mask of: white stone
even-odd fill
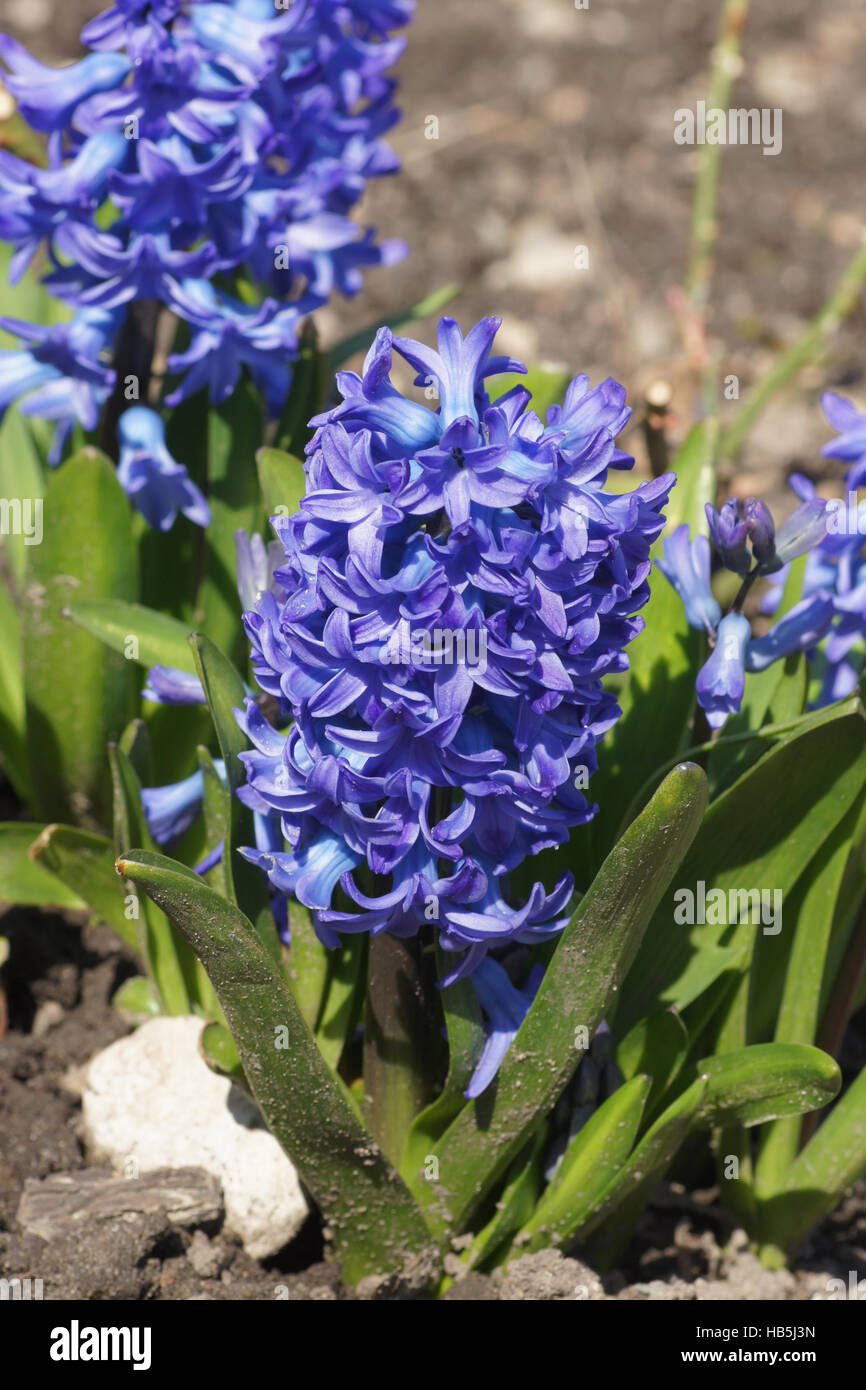
[[[194,1017],[162,1017],[150,1020],[94,1057],[87,1069],[82,1100],[85,1139],[92,1158],[110,1161],[115,1171],[134,1176],[160,1168],[201,1167],[220,1179],[228,1227],[240,1237],[248,1254],[257,1259],[272,1255],[295,1236],[307,1216],[308,1206],[295,1169],[272,1135],[263,1126],[258,1111],[230,1082],[210,1071],[197,1050],[202,1021]]]

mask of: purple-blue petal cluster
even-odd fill
[[[398,162],[383,138],[398,118],[390,70],[404,44],[393,33],[411,20],[412,0],[293,0],[292,4],[263,0],[121,0],[85,27],[81,37],[89,52],[80,61],[58,70],[46,68],[11,38],[0,35],[3,80],[25,119],[47,137],[48,168],[38,168],[6,150],[0,151],[0,238],[12,244],[11,279],[19,280],[41,247],[49,256],[46,286],[75,312],[72,323],[40,339],[29,325],[5,324],[23,338],[22,350],[0,358],[0,410],[22,395],[29,410],[58,422],[55,463],[75,422],[91,430],[122,366],[112,357],[127,308],[133,301],[161,301],[186,325],[182,343],[168,358],[169,373],[177,378],[169,404],[205,388],[214,402],[228,399],[245,367],[263,392],[270,415],[277,416],[288,394],[302,318],[336,292],[357,293],[365,267],[389,263],[406,253],[402,242],[376,243],[373,232],[361,232],[350,214],[370,179],[395,171]]]
[[[306,495],[296,516],[273,518],[284,560],[245,617],[257,683],[279,703],[278,729],[251,699],[237,715],[251,742],[242,797],[256,812],[281,816],[285,847],[245,852],[265,869],[273,887],[314,909],[318,932],[330,946],[344,933],[386,931],[404,937],[435,926],[441,947],[457,956],[449,980],[474,971],[493,946],[545,941],[565,924],[573,884],[567,874],[550,894],[538,882],[522,904],[510,896],[507,876],[530,856],[567,842],[570,831],[595,813],[581,790],[596,766],[596,746],[621,713],[601,679],[628,666],[625,649],[644,624],[636,614],[648,598],[649,552],[662,527],[672,475],[621,492],[606,491],[608,470],[632,465],[614,442],[629,416],[623,388],[610,379],[594,389],[580,376],[543,423],[530,408],[530,393],[519,385],[492,403],[485,385],[491,375],[524,367],[491,351],[499,320],[482,320],[466,335],[447,317],[439,326],[438,351],[380,330],[360,373],[338,376],[341,403],[318,418],[308,451]],[[390,380],[394,352],[410,364],[438,408],[403,394]]]

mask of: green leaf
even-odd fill
[[[770,1043],[748,1047],[702,1060],[698,1065],[698,1072],[708,1082],[698,1121],[709,1128],[739,1125],[747,1127],[786,1116],[799,1115],[827,1104],[835,1097],[841,1084],[841,1074],[835,1061],[817,1048],[802,1045]]]
[[[120,860],[118,870],[137,884],[164,910],[200,957],[222,1002],[249,1084],[271,1130],[297,1168],[331,1228],[345,1279],[353,1284],[366,1275],[386,1275],[427,1254],[431,1242],[420,1211],[399,1176],[388,1165],[317,1048],[284,977],[241,912],[184,869],[161,856],[138,854]]]
[[[690,431],[671,464],[671,469],[677,476],[677,482],[672,492],[667,509],[667,533],[671,532],[684,522],[690,525],[692,538],[707,531],[706,504],[714,504],[716,499],[716,470],[719,448],[719,427],[716,419],[707,419],[695,425]]]
[[[592,777],[592,799],[597,800],[601,810],[588,827],[580,827],[584,842],[591,847],[593,865],[598,863],[620,833],[636,787],[640,787],[661,763],[674,758],[684,746],[695,702],[694,680],[705,648],[705,636],[689,628],[682,602],[665,577],[654,567],[650,580],[652,595],[642,614],[647,626],[629,646],[630,675],[620,698],[623,714],[605,741],[597,773]],[[661,553],[659,542],[653,553]]]
[[[594,1113],[570,1143],[558,1172],[521,1233],[521,1246],[525,1239],[527,1251],[534,1252],[552,1245],[569,1244],[585,1218],[607,1187],[621,1171],[630,1154],[640,1126],[652,1081],[650,1076],[636,1075],[615,1091]]]
[[[138,951],[140,946],[136,924],[125,917],[122,886],[114,868],[115,852],[112,842],[105,837],[70,826],[55,824],[44,828],[32,844],[30,853],[34,862],[41,865],[62,882],[93,913],[94,917],[110,926],[132,949]]]
[[[51,480],[45,500],[43,544],[31,549],[24,612],[24,656],[28,749],[37,806],[46,820],[82,822],[96,828],[109,822],[110,788],[105,752],[106,743],[119,736],[135,709],[134,667],[62,616],[71,603],[106,597],[133,600],[136,587],[136,564],[128,502],[108,459],[90,448],[63,464]]]
[[[160,1002],[151,980],[142,976],[135,976],[126,980],[115,992],[111,999],[112,1007],[127,1021],[135,1026],[161,1014]]]
[[[306,319],[301,332],[298,357],[294,363],[291,390],[271,441],[280,450],[302,458],[311,435],[309,420],[321,412],[324,407],[332,373],[318,345],[318,337],[313,319]]]
[[[182,938],[175,934],[168,919],[154,903],[146,899],[140,906],[139,929],[140,933],[139,948],[165,1013],[172,1015],[184,1015],[191,1012],[190,984],[195,978],[195,958]],[[150,852],[154,847],[142,805],[140,784],[127,755],[117,746],[109,745],[109,757],[113,782],[115,821],[115,841],[118,855],[128,854],[134,845]]]
[[[568,369],[539,365],[531,368],[525,374],[511,373],[504,373],[492,380],[489,390],[491,400],[495,402],[516,386],[521,386],[530,391],[532,396],[530,407],[544,423],[548,409],[553,405],[561,403],[566,389],[571,381],[572,374]]]
[[[761,1232],[764,1241],[784,1249],[794,1246],[816,1225],[837,1206],[843,1197],[866,1173],[866,1067],[830,1112],[791,1166],[785,1190],[763,1203],[760,1210]]]
[[[236,580],[237,569],[235,535],[238,529],[250,534],[262,530],[263,512],[254,458],[265,434],[261,397],[249,381],[243,380],[227,402],[209,413],[208,456],[208,498],[212,519],[205,533],[205,572],[196,603],[204,616],[202,627],[212,641],[234,660],[245,659],[245,639],[240,619],[241,609]]]
[[[704,1098],[708,1082],[700,1077],[657,1119],[618,1174],[613,1177],[592,1207],[571,1230],[567,1243],[583,1242],[595,1232],[600,1231],[590,1248],[590,1257],[595,1268],[608,1268],[619,1256],[630,1236],[635,1221],[652,1191],[663,1178],[677,1151],[692,1129]]]
[[[706,785],[703,771],[689,763],[674,770],[604,863],[561,938],[535,999],[493,1085],[460,1113],[438,1146],[442,1182],[414,1187],[430,1205],[429,1219],[441,1228],[462,1231],[478,1205],[546,1115],[575,1070],[581,1056],[575,1045],[578,1028],[589,1038],[612,1005],[636,953],[647,924],[700,825],[706,803]]]
[[[717,889],[726,895],[755,889],[781,892],[783,905],[816,853],[860,793],[866,776],[866,725],[858,702],[846,702],[802,732],[784,738],[712,805],[670,892],[663,897],[646,935],[634,969],[623,991],[620,1021],[629,1026],[656,1008],[664,998],[671,1003],[695,955],[709,947],[754,948],[757,928],[746,921],[730,929],[725,922],[689,925],[682,920],[689,903],[675,895],[686,888],[697,896],[697,885],[704,882],[707,894]],[[772,957],[784,947],[785,933],[761,937],[761,947]],[[738,1046],[749,1039],[743,1038],[729,1046]]]
[[[488,1266],[497,1255],[496,1263],[501,1263],[508,1252],[513,1238],[532,1214],[543,1179],[542,1171],[547,1134],[541,1129],[530,1140],[512,1164],[494,1215],[478,1235],[467,1253],[465,1262],[470,1270]]]
[[[464,1093],[483,1052],[484,1036],[482,1016],[476,993],[471,981],[468,977],[440,990],[449,1050],[448,1072],[442,1092],[435,1101],[417,1116],[408,1134],[400,1169],[409,1182],[420,1181],[425,1160],[453,1120],[467,1104]],[[437,964],[440,977],[445,977],[449,968],[445,953],[437,946]]]
[[[209,637],[196,632],[189,638],[199,677],[204,688],[226,771],[229,812],[229,833],[225,843],[224,864],[229,897],[240,906],[266,936],[275,959],[280,960],[280,946],[268,907],[266,881],[263,873],[237,853],[238,847],[254,845],[253,814],[236,795],[237,788],[245,783],[245,773],[238,755],[247,748],[246,739],[234,716],[233,709],[243,706],[246,691],[240,676],[227,658]]]
[[[257,451],[256,460],[261,490],[268,516],[278,515],[291,516],[298,511],[305,492],[306,480],[302,461],[297,457],[273,448],[264,448]]]
[[[348,359],[358,353],[367,351],[372,344],[379,329],[386,326],[396,331],[423,319],[436,315],[459,295],[461,287],[457,283],[444,286],[426,296],[407,309],[389,318],[369,325],[337,343],[329,352],[327,358],[329,368],[332,373],[340,368]]]
[[[75,891],[52,873],[42,864],[33,861],[29,856],[30,847],[44,829],[42,825],[22,822],[0,823],[0,900],[16,904],[52,908],[59,910],[81,910],[86,905]]]
[[[366,969],[368,943],[362,936],[351,936],[341,946],[330,953],[326,990],[315,1032],[316,1040],[322,1054],[333,1070],[337,1069],[345,1046],[361,1018],[363,1007],[363,991]]]
[[[652,1087],[646,1114],[651,1115],[681,1069],[688,1053],[689,1035],[677,1010],[667,1008],[639,1021],[622,1040],[616,1050],[616,1060],[623,1077],[627,1080],[647,1072],[652,1076]]]
[[[0,494],[8,509],[8,519],[0,536],[0,548],[17,594],[23,594],[25,574],[32,549],[39,548],[39,536],[44,530],[44,500],[46,488],[46,472],[28,420],[12,405],[6,412],[0,425]],[[8,311],[8,287],[4,285],[4,313]]]
[[[216,1020],[211,1020],[203,1027],[198,1044],[199,1052],[209,1068],[217,1074],[227,1078],[248,1093],[249,1087],[233,1036],[225,1024]]]
[[[195,674],[195,664],[189,648],[189,629],[176,619],[137,604],[106,599],[102,600],[74,602],[69,605],[69,617],[78,625],[98,638],[114,651],[126,656],[131,649],[130,638],[136,639],[137,651],[134,660],[143,667],[163,665],[179,669],[189,674]]]
[[[324,946],[317,936],[309,909],[293,898],[288,902],[290,938],[291,943],[286,962],[288,980],[303,1018],[309,1028],[315,1032],[325,996],[333,953]],[[339,1060],[338,1056],[331,1061],[334,1068]]]
[[[32,798],[26,744],[26,728],[20,616],[9,589],[0,576],[0,675],[0,758],[9,780],[23,802],[29,803]]]

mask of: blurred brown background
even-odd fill
[[[698,150],[673,143],[674,111],[708,97],[707,70],[720,7],[719,0],[590,0],[588,9],[575,9],[573,0],[421,0],[401,68],[403,121],[391,137],[405,164],[401,176],[373,184],[361,214],[385,235],[406,238],[412,257],[397,269],[371,274],[359,300],[330,306],[321,316],[321,329],[330,340],[398,309],[447,281],[458,280],[464,288],[452,311],[466,327],[482,314],[502,314],[501,348],[531,361],[547,360],[625,381],[635,403],[647,381],[662,374],[674,383],[674,437],[683,433],[696,408],[693,379],[684,367],[680,332],[669,299],[682,278],[687,248],[690,196]],[[721,370],[739,375],[743,391],[820,306],[861,237],[866,218],[863,152],[866,132],[866,11],[861,0],[753,0],[732,105],[783,109],[783,147],[778,157],[766,157],[757,146],[729,147],[724,153],[721,202],[722,225],[711,326],[727,345]],[[818,448],[830,436],[817,403],[823,385],[842,386],[866,405],[864,317],[861,307],[840,335],[823,370],[802,373],[796,389],[766,415],[744,456],[736,487],[776,493],[793,465],[821,476]],[[0,0],[0,25],[48,62],[76,57],[81,23],[105,7],[99,0]],[[587,246],[589,268],[575,268],[575,246]],[[427,139],[428,117],[437,117],[439,139]]]

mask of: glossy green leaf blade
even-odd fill
[[[0,823],[0,901],[63,910],[85,908],[86,904],[74,889],[54,874],[43,864],[33,861],[30,856],[30,847],[44,829],[43,825],[21,822]]]
[[[0,761],[10,782],[23,802],[29,803],[32,798],[26,742],[26,727],[20,614],[7,585],[0,573],[0,703]]]
[[[677,482],[672,492],[668,506],[666,530],[668,534],[683,523],[689,524],[692,538],[708,531],[705,509],[707,503],[714,504],[716,499],[716,469],[719,446],[719,428],[716,419],[707,419],[693,426],[671,463],[671,470],[677,475]]]
[[[73,602],[69,606],[69,615],[75,623],[98,638],[113,650],[128,657],[131,650],[138,652],[133,659],[143,666],[165,665],[179,669],[189,674],[195,674],[195,666],[189,645],[189,629],[177,619],[138,604],[122,602],[114,599]]]
[[[30,854],[35,863],[42,865],[65,884],[90,910],[96,918],[110,926],[132,949],[138,951],[140,944],[135,922],[126,917],[122,887],[115,870],[115,848],[108,838],[70,826],[54,824],[45,827],[31,845]]]
[[[231,662],[208,636],[196,632],[189,638],[198,673],[205,691],[226,772],[229,803],[229,832],[224,855],[226,881],[230,896],[261,930],[263,914],[268,912],[266,883],[263,873],[237,853],[239,847],[255,845],[252,813],[236,795],[237,788],[245,783],[245,773],[238,755],[247,748],[246,738],[236,721],[233,710],[243,706],[245,694],[243,682]],[[272,921],[268,928],[273,953],[280,954]]]
[[[234,1039],[228,1027],[220,1021],[212,1020],[205,1024],[199,1038],[198,1049],[209,1068],[219,1075],[229,1078],[233,1083],[240,1086],[245,1090],[249,1089],[247,1081]]]
[[[539,1130],[530,1140],[521,1154],[514,1160],[501,1195],[496,1204],[495,1214],[476,1238],[467,1254],[465,1263],[470,1270],[488,1266],[496,1255],[496,1263],[501,1263],[513,1240],[533,1212],[542,1182],[543,1160],[546,1134]]]
[[[333,952],[328,951],[317,936],[310,911],[295,899],[290,899],[288,906],[291,943],[287,960],[287,977],[303,1018],[309,1028],[314,1032],[321,1013]]]
[[[835,1061],[819,1049],[806,1045],[772,1043],[752,1046],[702,1060],[698,1065],[698,1072],[709,1082],[700,1113],[700,1122],[709,1127],[722,1127],[735,1124],[747,1127],[782,1117],[801,1114],[828,1104],[838,1092],[841,1082],[841,1074]]]
[[[642,614],[647,626],[629,646],[629,677],[620,698],[623,715],[607,737],[597,773],[592,778],[592,797],[599,802],[599,813],[588,827],[581,827],[581,834],[592,846],[593,863],[598,865],[621,831],[634,793],[664,760],[674,758],[688,740],[688,729],[695,702],[694,684],[705,646],[705,637],[688,626],[682,601],[656,566],[650,577],[651,597]],[[652,553],[660,553],[660,541]]]
[[[706,803],[706,783],[702,769],[687,763],[675,769],[606,860],[560,940],[534,1002],[491,1088],[459,1114],[439,1145],[441,1183],[421,1185],[421,1191],[431,1205],[431,1220],[459,1231],[546,1114],[581,1060],[575,1037],[589,1038],[614,1001],[656,906],[698,830]]]
[[[521,1233],[529,1252],[568,1242],[581,1221],[626,1163],[636,1138],[652,1083],[650,1076],[638,1075],[625,1083],[599,1107],[571,1142],[565,1154],[559,1171]]]
[[[648,1117],[654,1112],[660,1099],[670,1087],[685,1061],[689,1046],[689,1037],[684,1023],[676,1010],[667,1008],[638,1022],[622,1040],[616,1050],[616,1061],[625,1080],[649,1072],[652,1078],[652,1086],[648,1107]]]
[[[134,667],[63,616],[70,603],[110,597],[132,601],[136,595],[136,562],[128,502],[108,458],[89,448],[67,462],[52,476],[45,499],[43,543],[30,551],[24,620],[27,636],[24,651],[28,749],[37,804],[45,819],[86,823],[93,828],[109,824],[110,782],[105,752],[107,742],[118,737],[135,710]]]
[[[5,413],[0,426],[0,497],[6,501],[5,525],[0,537],[0,549],[17,595],[23,595],[26,570],[30,561],[32,548],[38,548],[44,527],[44,500],[46,488],[46,474],[29,422],[13,403]],[[8,306],[9,289],[4,283],[4,313],[12,313]]]
[[[698,953],[708,947],[753,948],[758,931],[762,942],[786,944],[785,934],[770,922],[756,925],[745,921],[729,931],[727,908],[722,921],[688,923],[689,900],[681,895],[686,890],[692,894],[693,916],[698,916],[698,885],[704,883],[706,893],[720,889],[729,904],[731,892],[767,890],[770,909],[780,900],[783,906],[806,867],[861,792],[866,772],[866,724],[859,704],[848,702],[772,749],[709,808],[703,824],[670,891],[664,895],[647,932],[634,969],[623,991],[621,1022],[628,1027],[666,1000],[676,999],[678,984]],[[775,935],[763,935],[763,925]]]
[[[785,1190],[762,1204],[760,1216],[762,1238],[784,1249],[795,1246],[820,1220],[834,1209],[842,1198],[866,1173],[866,1069],[865,1067],[831,1111],[791,1166]]]
[[[214,893],[194,875],[160,856],[136,854],[119,861],[118,870],[138,885],[164,910],[200,957],[222,1002],[248,1081],[272,1131],[298,1169],[333,1232],[345,1278],[354,1283],[366,1275],[391,1273],[427,1251],[430,1241],[421,1213],[401,1179],[388,1165],[319,1052],[281,971],[267,954],[250,923],[236,907]]]
[[[194,975],[195,958],[182,938],[176,935],[167,916],[148,898],[141,902],[138,895],[134,895],[138,912],[139,948],[166,1014],[177,1016],[191,1013],[190,985]],[[118,746],[110,745],[109,754],[113,785],[115,820],[115,840],[117,853],[122,855],[139,846],[150,852],[154,847],[142,805],[140,783],[127,755]]]
[[[211,512],[211,521],[205,532],[205,570],[197,604],[204,615],[203,627],[213,642],[235,660],[241,660],[245,649],[245,640],[240,620],[241,606],[237,588],[236,530],[248,533],[261,530],[263,511],[254,458],[265,434],[261,398],[250,382],[244,380],[224,404],[208,413],[208,500]]]
[[[420,1178],[427,1158],[451,1122],[467,1104],[464,1094],[483,1050],[484,1036],[482,1016],[474,987],[468,978],[443,988],[440,992],[449,1051],[448,1070],[442,1092],[435,1101],[417,1116],[409,1132],[401,1165],[401,1171],[410,1183]],[[445,953],[437,945],[437,964],[440,978],[446,975],[449,967]]]
[[[111,999],[112,1007],[128,1022],[137,1025],[161,1014],[160,1002],[151,980],[143,976],[134,976],[125,981],[115,992]]]
[[[275,515],[292,516],[299,510],[301,499],[305,494],[306,478],[302,460],[282,450],[267,447],[259,450],[256,456],[256,462],[262,495],[268,517]]]
[[[708,1084],[705,1078],[699,1078],[668,1107],[650,1128],[619,1173],[610,1182],[589,1211],[581,1215],[563,1238],[563,1245],[567,1247],[578,1240],[582,1242],[595,1232],[600,1233],[592,1247],[591,1261],[601,1268],[606,1268],[616,1259],[629,1238],[634,1222],[654,1188],[662,1179],[680,1147],[694,1126]]]

